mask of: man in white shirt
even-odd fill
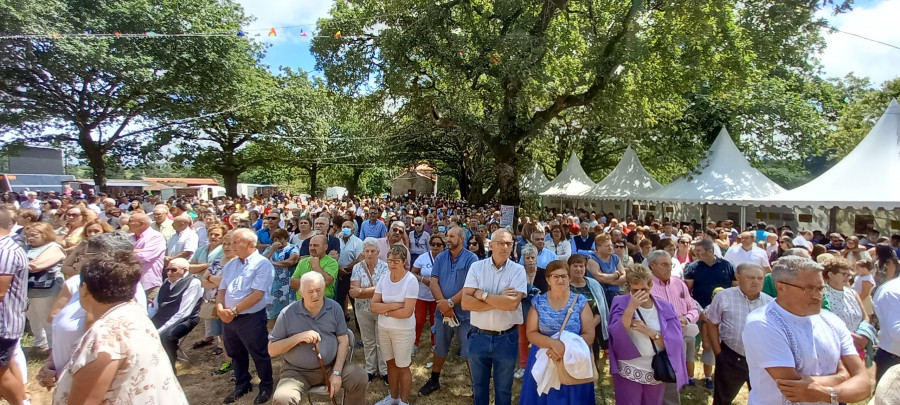
[[[492,233],[491,244],[491,257],[474,263],[468,272],[462,293],[462,310],[471,311],[471,330],[468,337],[469,361],[473,382],[474,405],[488,405],[490,401],[490,389],[492,370],[494,377],[494,403],[498,405],[507,405],[511,404],[513,375],[517,364],[517,344],[509,342],[518,342],[518,325],[524,321],[520,302],[526,293],[527,283],[524,267],[510,260],[510,254],[514,248],[513,235],[504,227]]]
[[[748,317],[742,336],[751,387],[748,405],[783,404],[787,401],[820,404],[854,403],[868,398],[871,392],[870,378],[856,350],[849,332],[840,318],[828,311],[820,312],[824,290],[823,267],[812,260],[796,256],[789,256],[778,259],[772,274],[779,296],[767,305],[752,312]]]
[[[160,339],[174,370],[179,340],[191,332],[199,322],[199,314],[203,289],[198,278],[189,276],[189,262],[183,258],[175,258],[167,265],[165,271],[167,275],[155,298],[148,314],[154,324],[158,329]]]
[[[41,205],[42,203],[39,199],[38,201],[36,192],[32,191],[27,191],[27,200],[20,203],[19,206],[20,209],[30,209],[34,211],[39,217],[41,213]]]
[[[166,262],[178,258],[182,258],[189,259],[198,248],[199,242],[199,238],[196,231],[190,228],[192,221],[188,215],[184,214],[174,218],[172,226],[176,232],[167,242],[167,247]]]
[[[811,241],[813,237],[812,231],[807,230],[799,231],[799,235],[792,241],[795,247],[803,247],[811,252],[813,249],[813,245]]]
[[[876,381],[880,382],[886,371],[891,367],[900,363],[900,313],[897,309],[900,305],[900,281],[896,278],[879,287],[873,299],[873,305],[881,327],[878,337],[878,349],[874,357],[876,368]]]
[[[756,264],[763,268],[768,274],[771,270],[766,252],[755,244],[755,232],[744,232],[739,235],[741,244],[738,246],[733,246],[726,251],[724,259],[730,262],[735,268],[742,263],[747,263]]]

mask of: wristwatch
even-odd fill
[[[837,394],[834,388],[830,387],[825,387],[828,389],[830,396],[830,404],[835,405],[839,404]]]
[[[237,311],[236,307],[232,307],[230,310],[233,315],[233,316],[237,316],[238,315],[238,311]]]
[[[450,299],[448,297],[447,302],[447,303],[450,308],[454,308],[455,307],[455,303]]]
[[[336,376],[340,376],[341,375],[341,371],[339,371],[335,370],[331,373]]]
[[[483,290],[483,292],[480,299],[483,301],[485,301],[489,295],[488,292]]]

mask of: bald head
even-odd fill
[[[129,232],[134,234],[138,237],[151,226],[151,218],[147,214],[143,213],[133,213],[129,219],[127,223]]]
[[[176,217],[173,221],[173,227],[177,232],[181,232],[191,226],[192,222],[191,218],[187,214],[183,214]]]
[[[320,258],[324,257],[327,251],[328,243],[328,236],[319,234],[321,235],[316,235],[310,238],[309,247],[310,256],[312,256]]]

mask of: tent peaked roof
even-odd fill
[[[711,203],[732,202],[765,197],[785,191],[785,189],[778,185],[754,168],[750,164],[734,143],[726,129],[723,128],[704,157],[692,171],[651,195],[648,199],[660,201],[674,201]]]
[[[545,196],[564,196],[575,197],[580,195],[596,184],[588,176],[581,167],[579,158],[573,151],[567,164],[557,177],[549,183],[549,185],[539,194]]]
[[[848,155],[826,172],[803,186],[775,195],[759,199],[753,202],[774,203],[778,205],[824,207],[880,208],[891,209],[900,208],[900,189],[897,185],[900,180],[900,115],[900,104],[894,99],[869,133]]]
[[[616,167],[606,177],[584,193],[581,197],[592,199],[616,199],[633,198],[638,199],[648,196],[653,192],[664,187],[649,174],[641,163],[637,155],[629,145]]]
[[[520,188],[526,191],[534,193],[544,190],[548,186],[550,182],[538,165],[535,163],[530,171],[524,175],[520,183]]]

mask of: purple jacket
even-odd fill
[[[683,334],[680,322],[672,304],[663,300],[654,298],[654,302],[657,307],[661,326],[661,334],[665,343],[667,354],[676,373],[677,386],[681,387],[687,384],[688,379],[685,358]],[[617,359],[628,360],[640,357],[640,353],[632,341],[627,331],[622,324],[622,315],[630,302],[631,294],[616,296],[612,302],[609,318],[609,347],[610,373],[619,374]]]

